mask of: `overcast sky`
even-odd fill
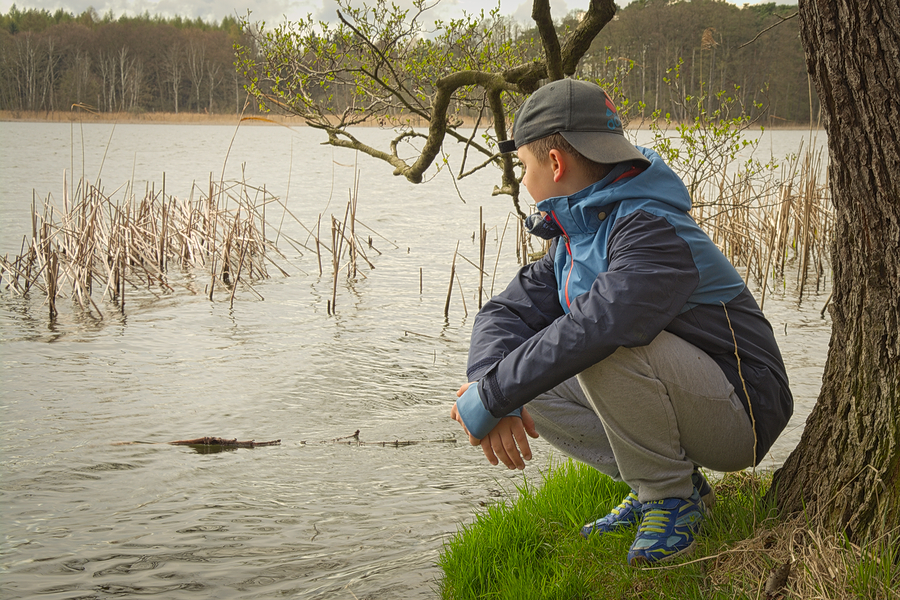
[[[244,0],[22,0],[15,2],[8,0],[0,0],[0,12],[6,13],[14,3],[20,9],[34,8],[54,11],[59,8],[78,14],[92,6],[101,15],[111,10],[115,16],[148,12],[153,15],[197,17],[218,22],[226,15],[245,15],[249,7],[252,12],[252,20],[263,20],[271,24],[286,18],[293,20],[311,13],[319,20],[334,21],[336,2],[332,0],[266,0],[251,2]],[[429,12],[432,18],[447,18],[460,15],[463,10],[474,13],[485,7],[496,6],[496,0],[441,0],[439,4]],[[502,14],[511,14],[523,22],[530,22],[531,0],[500,0]],[[571,10],[586,8],[590,0],[551,0],[553,17],[562,17]],[[766,0],[728,0],[738,5],[760,3]],[[780,4],[796,4],[798,0],[775,0]],[[409,0],[394,0],[399,5],[410,4]],[[620,6],[631,0],[619,0]]]

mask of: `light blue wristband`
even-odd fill
[[[501,419],[495,417],[485,408],[480,396],[477,383],[472,383],[456,402],[457,409],[470,434],[476,438],[482,439],[498,424]],[[507,415],[521,417],[521,409],[516,409]]]

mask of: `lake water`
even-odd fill
[[[0,597],[95,598],[155,595],[164,598],[431,598],[440,572],[434,565],[443,543],[487,503],[514,491],[524,474],[491,467],[448,417],[455,391],[464,380],[468,338],[476,306],[477,270],[461,259],[457,265],[469,315],[455,289],[447,320],[443,315],[454,248],[474,262],[480,208],[490,231],[487,254],[499,290],[517,268],[512,234],[501,235],[512,207],[508,198],[489,196],[496,176],[490,171],[454,186],[446,172],[418,187],[392,176],[384,163],[321,145],[323,135],[311,129],[255,126],[0,123],[0,254],[18,254],[23,235],[30,235],[32,194],[61,202],[65,170],[101,182],[111,197],[128,181],[139,192],[166,177],[166,193],[187,197],[195,180],[205,189],[209,176],[242,179],[286,199],[291,211],[309,227],[320,215],[342,217],[356,171],[359,175],[358,220],[373,230],[374,268],[352,282],[342,277],[334,316],[327,313],[331,275],[319,276],[315,255],[291,255],[290,277],[275,276],[256,286],[264,301],[247,291],[238,292],[232,308],[224,294],[211,301],[182,287],[162,296],[136,291],[127,298],[124,316],[106,303],[103,319],[85,316],[61,300],[59,317],[51,323],[41,298],[22,299],[0,290],[0,420],[2,543],[0,550]],[[778,466],[793,448],[818,391],[830,333],[829,316],[819,317],[829,289],[807,292],[800,303],[791,284],[766,297],[766,309],[786,359],[797,404],[795,418],[763,464]],[[280,441],[282,445],[206,454],[164,442],[205,436]],[[538,439],[525,477],[537,482],[552,460],[550,449]],[[804,132],[775,132],[766,142],[777,157],[797,149]],[[327,443],[358,431],[361,441],[425,441],[402,447]],[[390,133],[370,128],[357,133],[366,140],[384,142]],[[300,227],[287,219],[284,230],[302,236]]]

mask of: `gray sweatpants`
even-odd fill
[[[527,407],[541,436],[554,447],[614,478],[624,480],[636,491],[642,502],[674,497],[687,498],[692,492],[691,474],[695,465],[718,471],[737,471],[754,464],[754,435],[751,422],[732,386],[719,367],[706,353],[675,335],[664,331],[652,342],[644,347],[618,349],[614,354],[530,402]]]

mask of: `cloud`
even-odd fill
[[[199,17],[204,20],[217,22],[226,16],[245,15],[249,7],[253,21],[265,21],[271,24],[287,19],[297,20],[311,14],[316,21],[337,22],[337,2],[333,0],[259,0],[250,4],[245,0],[18,0],[0,0],[0,12],[7,13],[14,2],[20,10],[32,8],[53,11],[60,9],[79,15],[91,7],[101,16],[111,12],[116,17],[124,15],[132,16],[146,13],[168,17],[180,16],[193,19]],[[428,3],[433,6],[425,14],[425,22],[429,23],[437,19],[446,20],[461,16],[463,10],[473,16],[483,10],[487,13],[497,5],[497,1],[471,0],[442,0]],[[500,14],[513,16],[516,20],[526,23],[531,22],[531,0],[500,0]],[[552,4],[553,15],[557,18],[565,16],[569,9],[565,0],[554,0]],[[413,0],[393,0],[399,7],[413,9]],[[575,3],[587,5],[588,0],[568,0]]]
[[[35,0],[15,1],[0,0],[0,10],[6,14],[14,3],[21,10],[30,9],[43,9],[53,12],[59,8],[75,14],[80,14],[92,7],[100,16],[111,12],[116,17],[124,15],[132,16],[146,13],[168,17],[180,16],[193,19],[199,17],[204,20],[219,22],[224,16],[246,15],[248,8],[247,0]],[[291,21],[311,13],[316,16],[328,14],[325,4],[336,5],[332,0],[259,0],[250,5],[253,19],[274,22],[281,21],[286,15]],[[327,20],[333,20],[335,16],[333,7]]]
[[[78,15],[91,7],[100,15],[110,12],[116,17],[123,15],[136,15],[144,13],[169,17],[180,16],[193,19],[199,17],[207,21],[220,21],[224,16],[246,15],[249,3],[251,10],[251,20],[274,24],[284,19],[297,20],[311,14],[315,20],[336,22],[337,1],[333,0],[261,0],[251,3],[244,0],[19,0],[0,0],[0,12],[7,13],[14,2],[20,10],[31,8],[44,9],[52,12],[60,8]],[[497,1],[473,0],[440,0],[426,15],[426,23],[438,19],[447,19],[460,16],[463,11],[476,14],[483,9],[487,12],[497,5]],[[531,0],[500,0],[500,14],[510,16],[521,23],[531,23]],[[552,15],[556,19],[564,17],[570,10],[586,8],[590,0],[553,0],[551,4]],[[729,0],[736,5],[760,3],[767,0]],[[393,0],[401,7],[412,8],[412,0]],[[797,0],[777,0],[779,4],[796,4]],[[621,6],[632,0],[619,0]]]

